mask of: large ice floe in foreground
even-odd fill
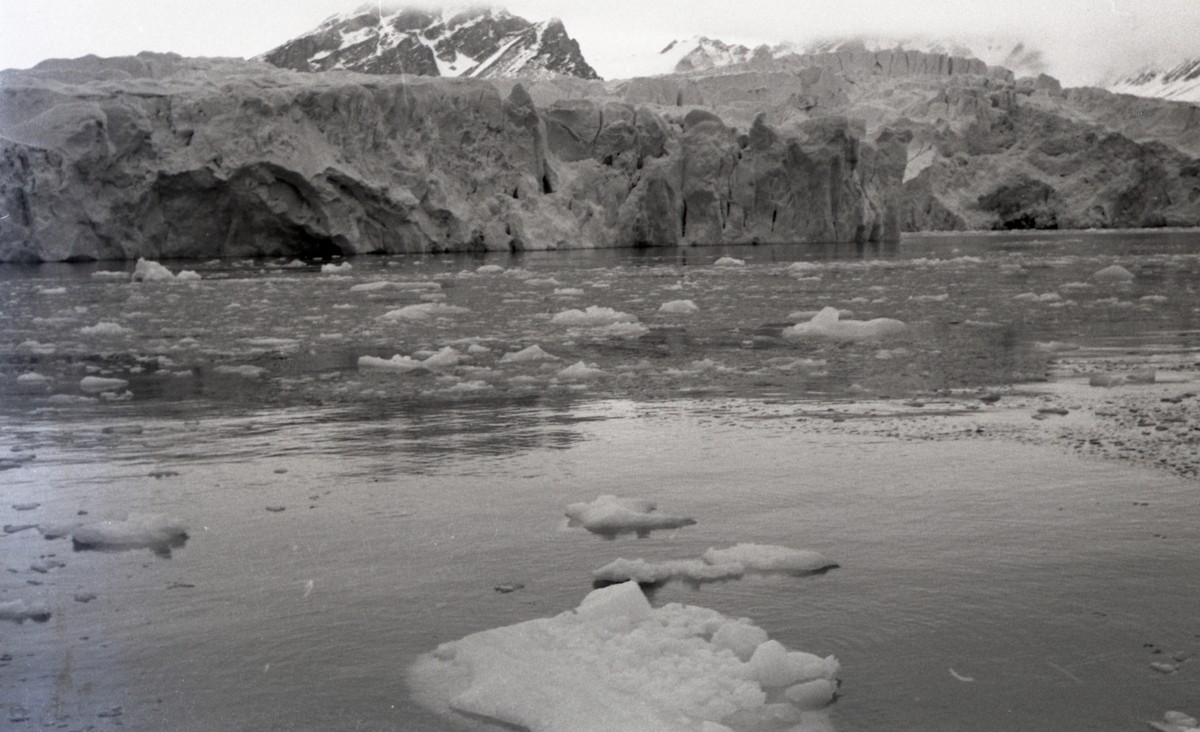
[[[621,498],[611,495],[602,495],[590,503],[576,503],[568,505],[566,512],[570,526],[581,526],[591,532],[611,538],[623,533],[635,533],[642,537],[655,529],[674,529],[696,524],[692,518],[657,513],[657,504],[651,500],[632,498]]]
[[[878,318],[867,321],[839,319],[839,311],[832,307],[825,307],[810,320],[784,329],[782,335],[786,338],[827,338],[837,340],[860,340],[877,339],[902,333],[908,328],[904,322],[889,318]]]
[[[592,572],[593,578],[599,583],[613,583],[633,580],[641,584],[657,584],[676,578],[699,582],[738,578],[748,573],[778,573],[798,576],[820,572],[839,566],[816,551],[750,543],[741,543],[727,549],[709,549],[698,559],[668,560],[656,562],[648,562],[642,559],[631,560],[620,558]]]
[[[788,649],[746,619],[733,619],[709,609],[672,603],[653,609],[636,583],[630,582],[592,591],[574,611],[468,635],[420,657],[410,669],[410,684],[419,702],[443,714],[537,732],[731,732],[790,730],[794,732],[827,732],[832,729],[825,707],[835,698],[838,660]]]

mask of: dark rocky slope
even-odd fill
[[[900,189],[907,136],[884,131],[868,142],[861,125],[833,116],[777,129],[764,117],[741,126],[712,112],[609,100],[560,100],[539,108],[521,85],[497,86],[482,80],[287,72],[261,63],[144,54],[134,58],[48,62],[30,71],[3,73],[0,84],[0,261],[16,261],[276,255],[696,244],[762,241],[865,241],[898,239]]]

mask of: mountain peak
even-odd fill
[[[578,43],[569,37],[561,20],[553,19],[534,23],[494,6],[476,5],[438,9],[372,4],[365,4],[352,11],[332,16],[311,31],[261,55],[260,59],[277,66],[303,71],[345,70],[377,74],[412,74],[432,76],[494,77],[571,75],[590,79],[599,78],[580,53]]]

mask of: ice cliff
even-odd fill
[[[523,85],[471,79],[294,72],[255,62],[145,54],[135,57],[44,62],[33,69],[0,74],[0,262],[270,255],[312,255],[767,242],[895,240],[899,234],[898,192],[904,169],[904,139],[886,130],[869,140],[862,125],[834,116],[778,128],[767,121],[603,93],[593,99],[546,81],[533,98]]]

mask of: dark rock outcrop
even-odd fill
[[[134,59],[80,59],[0,76],[0,261],[24,261],[523,249],[773,241],[849,241],[898,237],[896,204],[905,153],[896,138],[883,139],[878,150],[862,138],[862,127],[842,119],[815,120],[784,134],[759,119],[746,137],[714,113],[696,109],[681,119],[665,117],[650,106],[576,100],[538,108],[524,86],[514,85],[505,98],[486,80],[286,72],[260,63],[144,54]]]

